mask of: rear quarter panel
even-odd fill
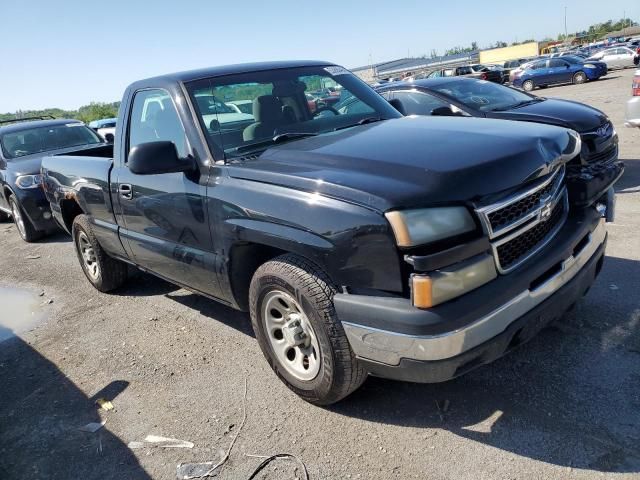
[[[109,253],[115,256],[126,258],[127,256],[118,237],[118,226],[114,216],[109,182],[111,169],[113,164],[112,159],[99,157],[85,156],[61,156],[44,157],[42,165],[42,170],[45,193],[50,204],[52,212],[57,221],[67,232],[71,233],[70,223],[65,216],[65,208],[71,208],[71,202],[76,203],[94,226],[94,231],[102,247]]]

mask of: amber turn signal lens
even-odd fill
[[[412,278],[412,298],[414,306],[420,308],[429,308],[433,306],[432,284],[432,280],[429,276],[423,275],[414,275]]]

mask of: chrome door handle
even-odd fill
[[[129,184],[120,184],[119,187],[119,192],[122,198],[129,199],[131,199],[133,191],[132,190],[132,186]]]

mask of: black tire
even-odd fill
[[[585,73],[581,71],[577,71],[573,76],[572,83],[575,84],[582,84],[586,82],[587,81],[587,77]]]
[[[93,286],[98,290],[102,292],[108,292],[117,288],[123,284],[127,279],[128,265],[109,256],[102,248],[95,236],[91,225],[88,219],[85,215],[79,215],[73,220],[72,231],[72,236],[77,255],[83,271],[86,277]],[[87,256],[92,257],[92,261],[87,260]]]
[[[0,211],[0,223],[3,223],[9,220],[11,215],[1,210]]]
[[[13,219],[19,234],[24,241],[29,243],[34,242],[41,238],[44,234],[44,232],[35,229],[35,228],[25,213],[15,196],[13,195],[9,198],[9,202]]]
[[[359,363],[352,352],[342,325],[337,317],[332,300],[336,290],[324,272],[310,262],[296,255],[286,254],[267,262],[258,268],[251,281],[249,299],[252,324],[257,340],[264,355],[276,375],[294,392],[305,400],[316,405],[328,405],[339,401],[360,387],[368,375]],[[265,329],[266,325],[262,310],[265,297],[282,291],[297,302],[312,328],[320,350],[318,372],[315,377],[309,380],[301,380],[290,373],[287,367],[279,360]]]
[[[534,90],[535,86],[534,82],[531,80],[527,80],[523,82],[522,86],[523,90],[524,90],[528,92]]]

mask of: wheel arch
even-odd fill
[[[73,224],[74,220],[77,216],[85,213],[75,198],[71,197],[72,198],[66,197],[61,200],[59,204],[60,210],[63,226],[67,232],[67,233],[71,234]]]
[[[287,253],[296,255],[318,266],[331,278],[331,273],[324,267],[322,259],[331,253],[334,245],[323,237],[291,227],[261,222],[245,221],[243,227],[237,232],[240,240],[229,246],[226,262],[231,295],[237,306],[244,311],[248,310],[249,289],[252,277],[256,271],[261,265],[274,258]]]

